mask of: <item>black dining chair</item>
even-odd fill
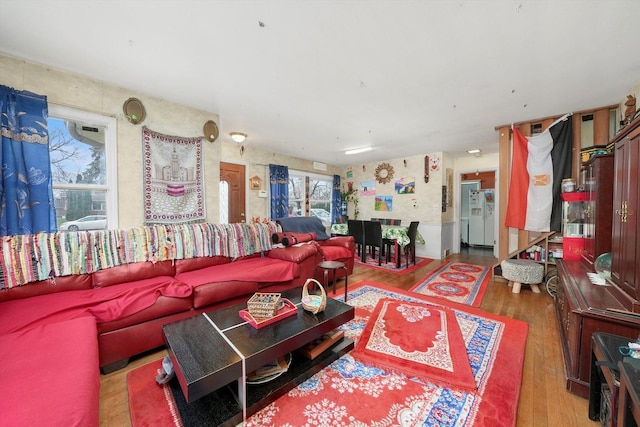
[[[407,234],[410,240],[409,244],[405,246],[404,250],[406,259],[406,267],[409,267],[410,256],[414,266],[416,263],[415,246],[416,242],[416,238],[419,222],[420,221],[412,221],[408,229]]]
[[[391,225],[400,226],[402,221],[401,219],[389,219],[388,221],[388,225]]]
[[[347,224],[348,230],[349,235],[354,237],[358,255],[360,256],[363,263],[367,262],[366,261],[366,247],[365,242],[364,221],[360,220],[347,220]]]
[[[378,254],[378,264],[381,265],[382,257],[385,253],[384,249],[385,245],[384,240],[382,236],[382,224],[377,221],[364,221],[365,247],[370,249],[372,258],[376,259],[376,248],[379,249]],[[388,250],[387,252],[387,258],[388,256]]]

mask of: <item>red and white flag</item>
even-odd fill
[[[526,230],[542,232],[550,231],[552,227],[552,211],[560,198],[560,182],[571,168],[571,157],[566,155],[566,146],[571,144],[570,123],[566,115],[557,120],[542,133],[531,137],[526,137],[513,125],[513,144],[511,170],[511,178],[507,206],[505,226]]]

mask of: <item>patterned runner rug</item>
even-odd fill
[[[443,300],[439,300],[365,281],[358,284],[350,291],[348,301],[357,310],[355,319],[341,327],[346,336],[358,342],[370,318],[381,300],[403,302],[422,309],[451,311],[458,325],[466,349],[475,387],[473,391],[446,387],[440,382],[423,375],[415,376],[400,369],[384,369],[357,360],[349,353],[246,420],[246,427],[267,426],[392,426],[515,426],[528,325],[524,322],[490,314],[470,307],[450,306]],[[209,425],[206,416],[180,420],[180,411],[169,385],[159,386],[155,383],[155,376],[162,363],[158,360],[130,372],[127,378],[131,418],[133,427],[150,426]]]
[[[479,307],[488,285],[490,278],[490,267],[485,267],[471,264],[450,262],[445,264],[422,279],[409,290],[423,295],[446,299],[450,301],[472,306]]]

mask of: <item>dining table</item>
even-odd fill
[[[385,225],[381,225],[383,239],[393,240],[395,244],[395,254],[396,268],[400,268],[400,258],[399,249],[405,247],[410,243],[410,239],[408,233],[409,226],[397,225]],[[331,225],[331,235],[349,235],[348,224],[342,223],[336,223]],[[423,236],[417,230],[416,235],[416,243],[425,244]]]

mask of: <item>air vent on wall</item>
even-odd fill
[[[327,166],[325,163],[317,162],[313,162],[313,168],[316,170],[325,171],[327,170]]]

